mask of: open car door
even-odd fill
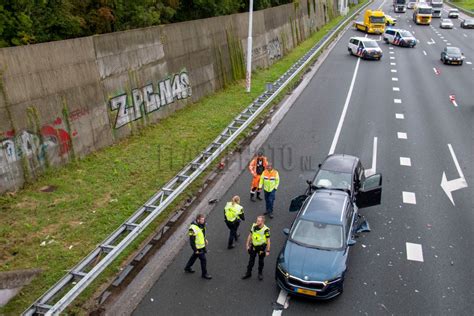
[[[375,174],[365,179],[360,190],[359,191],[357,196],[356,203],[359,208],[364,208],[373,206],[381,204],[382,186],[382,174]]]
[[[301,208],[303,204],[306,200],[308,197],[309,196],[305,194],[297,197],[292,200],[290,205],[289,212],[298,212]]]

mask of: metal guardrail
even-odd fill
[[[161,189],[155,194],[116,230],[99,245],[86,257],[68,272],[65,276],[46,292],[23,313],[23,315],[57,315],[63,311],[89,284],[95,280],[98,276],[155,218],[161,214],[164,209],[172,203],[177,196],[181,193],[227,148],[254,120],[303,69],[330,40],[332,36],[350,20],[370,3],[369,2],[339,23],[302,57],[294,64],[262,94],[256,99],[232,121],[214,141],[190,163],[185,167]]]

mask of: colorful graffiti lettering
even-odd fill
[[[163,107],[172,103],[176,100],[186,99],[191,96],[192,91],[188,74],[184,71],[179,74],[175,74],[159,82],[154,90],[153,84],[149,84],[141,88],[136,88],[131,91],[131,95],[123,94],[113,97],[109,101],[111,111],[117,111],[114,128],[119,128],[131,122],[142,118],[144,114],[147,115]]]
[[[33,132],[25,130],[15,133],[15,131],[8,131],[3,134],[5,138],[0,141],[0,180],[13,179],[18,176],[21,166],[18,164],[23,157],[33,163],[28,163],[30,169],[33,166],[45,166],[47,160],[52,162],[65,156],[72,150],[72,145],[71,138],[68,132],[58,125],[62,125],[62,119],[58,117],[51,125],[44,125],[40,130],[41,137]]]

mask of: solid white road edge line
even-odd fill
[[[352,79],[348,93],[346,97],[345,103],[339,121],[329,152],[328,155],[330,155],[334,153],[342,128],[344,122],[348,107],[351,97],[356,79],[359,67],[360,61],[360,59],[358,59],[354,71]]]
[[[424,262],[423,256],[422,245],[420,244],[406,242],[406,248],[407,256],[407,260],[422,262]]]
[[[373,145],[372,160],[372,164],[371,168],[367,170],[366,168],[365,172],[365,176],[367,177],[372,175],[376,173],[377,157],[378,138],[374,136]]]

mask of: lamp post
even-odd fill
[[[246,91],[249,92],[251,91],[251,75],[252,67],[251,69],[252,55],[252,36],[253,14],[253,0],[250,0],[249,7],[249,25],[248,30],[247,51],[247,62],[246,67],[247,65],[246,76]]]

